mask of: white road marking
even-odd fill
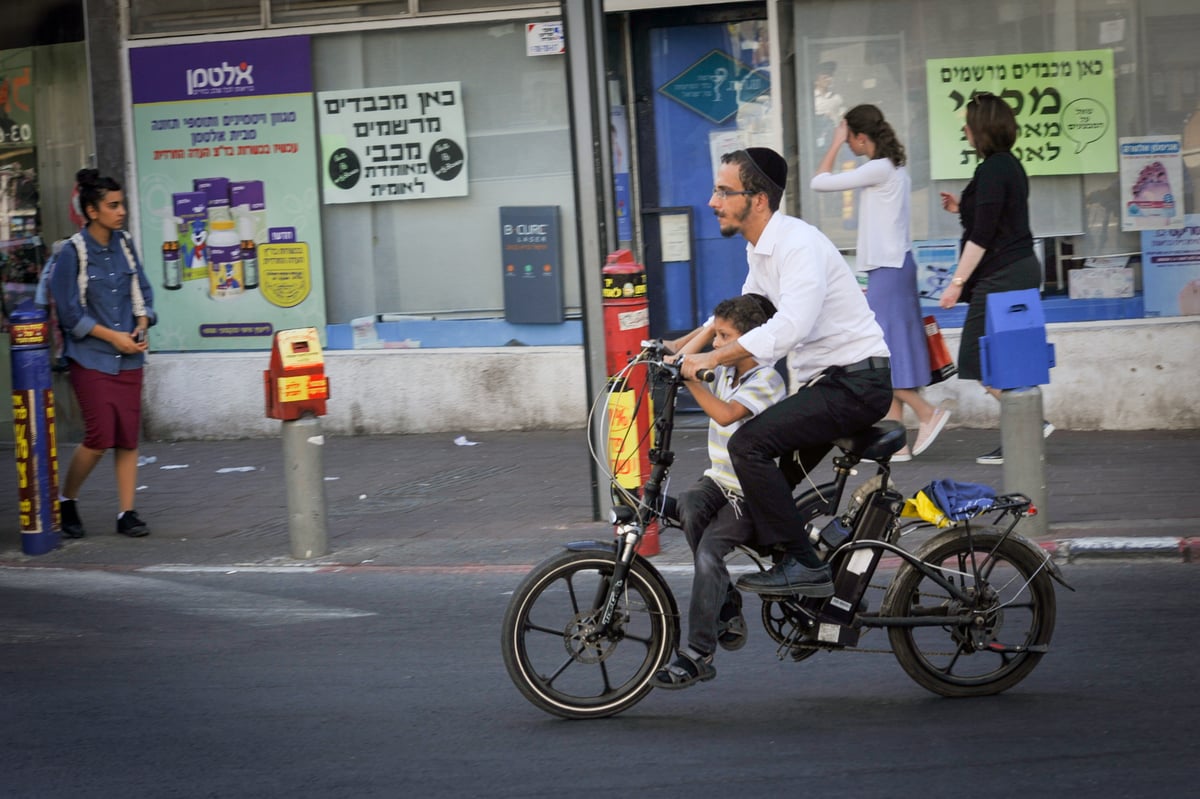
[[[343,607],[334,607],[234,589],[222,589],[191,585],[153,577],[122,573],[41,568],[33,569],[0,568],[0,586],[22,590],[38,591],[87,600],[155,606],[177,614],[236,621],[254,627],[269,627],[307,622],[354,618],[377,615],[373,612]]]

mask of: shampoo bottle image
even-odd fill
[[[175,290],[182,288],[182,266],[178,224],[182,221],[176,217],[169,215],[163,218],[162,235],[163,283],[164,289]]]
[[[244,215],[238,221],[239,234],[241,241],[241,254],[244,279],[246,289],[252,289],[257,288],[259,280],[258,275],[258,267],[254,225],[254,220]]]

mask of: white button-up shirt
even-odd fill
[[[763,294],[775,304],[778,312],[767,322],[739,337],[740,345],[762,362],[772,363],[786,355],[794,387],[808,380],[829,366],[846,366],[872,356],[890,355],[881,330],[852,271],[833,243],[811,224],[775,211],[755,246],[747,243],[748,275],[741,292]]]

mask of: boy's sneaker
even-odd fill
[[[1054,425],[1048,421],[1044,420],[1043,423],[1043,438],[1048,438],[1056,429]]]
[[[117,520],[117,533],[131,537],[143,537],[148,535],[150,531],[147,525],[139,518],[135,510],[125,511]]]
[[[1004,463],[1003,453],[1001,447],[997,447],[995,450],[980,456],[975,459],[977,464],[986,465],[1000,465]]]
[[[60,500],[59,504],[60,508],[61,531],[62,535],[68,538],[76,539],[85,537],[86,533],[78,513],[75,500]]]

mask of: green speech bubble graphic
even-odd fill
[[[1063,110],[1061,117],[1064,135],[1076,143],[1075,153],[1079,154],[1090,144],[1100,139],[1107,132],[1109,125],[1109,113],[1103,104],[1090,98],[1080,98],[1070,102]]]

